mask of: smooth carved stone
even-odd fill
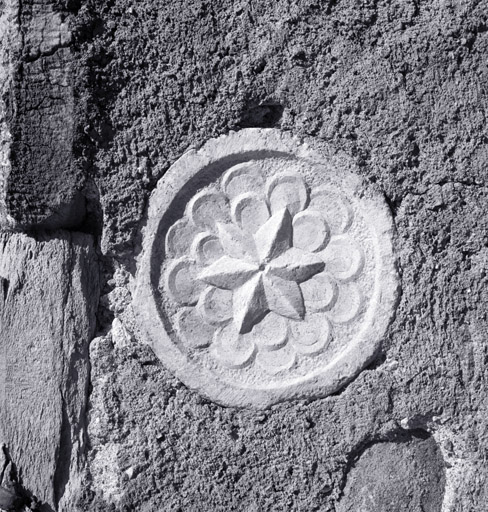
[[[305,312],[302,293],[297,283],[303,282],[324,269],[325,263],[319,257],[291,247],[292,231],[292,218],[286,208],[280,210],[264,223],[253,236],[243,232],[237,226],[218,224],[218,230],[224,249],[230,256],[224,255],[200,273],[197,278],[217,288],[235,291],[233,303],[234,315],[234,322],[239,333],[250,332],[254,325],[272,311],[285,317],[301,320]],[[191,295],[185,290],[194,283],[180,284],[184,297]],[[170,276],[176,275],[180,267],[169,271]],[[174,290],[173,296],[178,297],[178,290]],[[190,274],[184,273],[185,277]]]
[[[265,281],[265,288],[264,290],[269,311],[273,311],[285,317],[300,320],[304,317],[305,307],[303,303],[303,299],[300,288],[296,282],[283,279],[279,277],[268,274]]]
[[[233,315],[233,295],[231,291],[212,287],[208,287],[201,295],[197,307],[203,319],[212,325],[218,325],[226,322],[232,319]]]
[[[330,236],[329,232],[329,228],[322,215],[318,212],[310,211],[312,212],[301,212],[296,215],[293,220],[293,246],[310,252],[314,252],[324,248],[327,244]]]
[[[225,255],[198,275],[198,279],[218,288],[232,290],[240,287],[246,283],[260,271],[257,264],[248,262],[244,260],[236,259],[226,256]]]
[[[292,218],[288,210],[285,208],[280,210],[261,226],[256,232],[255,239],[260,262],[265,263],[282,254],[291,247],[292,228],[291,227]]]
[[[261,190],[264,183],[262,174],[254,162],[247,162],[233,166],[230,170],[225,173],[222,179],[222,189],[228,197],[232,199],[242,194],[243,191],[253,192]]]
[[[226,222],[229,220],[230,212],[228,203],[226,197],[221,193],[213,191],[203,191],[195,195],[190,204],[189,207],[191,218],[196,227],[206,228],[213,230],[218,222]]]
[[[233,369],[240,369],[249,365],[254,357],[256,348],[254,342],[249,338],[245,338],[240,335],[233,324],[229,324],[215,332],[214,342],[212,346],[213,353],[216,359],[222,363],[226,368]]]
[[[302,177],[297,174],[287,173],[277,175],[271,178],[267,184],[267,196],[270,203],[272,212],[278,211],[286,207],[291,215],[295,215],[304,209],[308,200],[308,192],[307,187]]]
[[[301,353],[301,354],[312,355],[319,353],[326,347],[330,340],[331,330],[330,323],[325,315],[314,315],[312,314],[307,317],[305,322],[296,322],[291,325],[292,337],[292,341],[297,351]]]
[[[266,314],[268,310],[268,304],[262,275],[259,271],[241,287],[237,289],[234,295],[234,300],[233,304],[234,312],[234,324],[238,333],[245,333],[250,331],[254,324],[258,323]]]
[[[310,209],[321,212],[331,231],[332,235],[342,234],[348,230],[353,220],[353,211],[350,203],[339,190],[330,189],[326,187],[318,187],[311,192]]]
[[[293,368],[296,362],[296,353],[288,347],[284,347],[284,349],[270,352],[271,351],[262,351],[257,354],[256,358],[256,362],[259,367],[261,367],[264,372],[271,375],[276,375],[282,372],[285,372]]]
[[[243,230],[254,234],[270,217],[269,207],[263,196],[255,193],[247,193],[238,196],[232,206],[232,218],[237,225],[243,229]]]
[[[179,334],[186,345],[192,348],[202,348],[210,345],[213,334],[213,329],[203,321],[195,308],[184,308],[178,313],[176,325]]]
[[[288,342],[289,330],[285,318],[275,313],[270,312],[263,319],[263,320],[255,325],[252,331],[255,343],[264,350],[274,351],[284,346]]]
[[[167,274],[166,288],[170,295],[180,304],[192,304],[196,303],[203,286],[196,277],[197,269],[195,262],[193,260],[183,257],[173,262]]]
[[[328,270],[337,281],[349,281],[355,278],[361,273],[365,261],[363,252],[361,248],[356,242],[346,235],[341,235],[334,238],[328,245],[322,253],[322,256]]]
[[[256,263],[259,261],[256,246],[251,235],[241,230],[236,226],[232,224],[226,224],[218,223],[218,234],[224,250],[224,253],[233,258],[240,259]]]
[[[364,305],[364,297],[359,286],[355,283],[346,283],[338,288],[338,295],[333,307],[330,311],[330,318],[332,322],[341,324],[342,323],[347,323],[352,321],[358,317]]]
[[[219,259],[225,254],[220,239],[215,235],[206,232],[204,233],[198,233],[195,237],[192,246],[194,256],[200,265],[204,266],[210,264]]]
[[[221,404],[263,407],[291,398],[324,396],[334,392],[355,376],[377,353],[394,311],[398,284],[391,242],[393,229],[390,217],[381,195],[368,187],[349,170],[352,166],[346,157],[318,153],[277,130],[249,129],[210,141],[200,150],[187,153],[164,175],[152,197],[134,297],[135,311],[145,338],[165,364],[186,384]]]
[[[306,303],[310,311],[324,311],[329,310],[332,308],[336,301],[338,293],[338,285],[332,277],[325,273],[321,272],[305,282],[301,286],[302,294]]]
[[[283,254],[271,261],[266,267],[268,273],[286,280],[296,281],[301,283],[308,280],[315,275],[323,270],[325,266],[325,262],[314,254],[309,254],[306,252],[292,247]]]
[[[187,255],[189,252],[191,247],[195,240],[195,236],[199,233],[196,227],[191,223],[189,219],[185,218],[186,219],[181,219],[171,226],[167,233],[165,247],[168,254],[172,257],[179,257]]]

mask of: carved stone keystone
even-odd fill
[[[391,241],[393,228],[389,212],[381,196],[360,180],[347,158],[315,150],[279,130],[248,129],[209,141],[198,151],[192,150],[181,157],[161,180],[151,199],[136,283],[135,308],[144,337],[167,367],[187,385],[222,405],[266,407],[286,399],[325,396],[338,390],[360,372],[376,355],[394,311],[398,284]]]

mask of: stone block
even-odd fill
[[[440,450],[434,439],[420,430],[417,435],[401,435],[395,440],[375,443],[365,449],[354,463],[348,475],[343,497],[336,512],[393,512],[441,512],[442,508],[445,483],[446,483],[444,461]]]
[[[68,14],[55,2],[49,0],[20,2],[9,0],[0,12],[0,25],[3,29],[3,36],[0,41],[0,76],[2,80],[2,94],[0,98],[0,224],[32,228],[42,227],[51,229],[73,227],[83,221],[85,210],[85,201],[83,195],[84,175],[75,162],[73,149],[75,126],[75,104],[72,79],[72,52],[69,46],[71,35],[68,25]]]
[[[87,235],[60,232],[36,240],[21,234],[4,234],[0,236],[0,439],[5,444],[24,488],[43,503],[55,508],[70,488],[69,479],[78,471],[84,444],[85,406],[88,382],[88,344],[94,332],[96,310],[98,302],[98,272],[91,238]]]

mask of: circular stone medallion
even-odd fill
[[[348,158],[314,150],[285,133],[271,129],[248,129],[208,141],[200,150],[187,152],[167,172],[152,195],[136,281],[134,306],[143,335],[165,365],[188,386],[222,405],[267,407],[282,400],[325,396],[338,390],[361,371],[375,356],[394,312],[398,283],[391,243],[393,225],[382,196],[361,182]]]

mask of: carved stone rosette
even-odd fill
[[[135,307],[143,336],[166,366],[187,385],[223,405],[265,407],[286,399],[323,396],[335,392],[370,362],[377,352],[394,311],[398,285],[391,242],[393,225],[383,198],[359,179],[348,158],[317,151],[278,130],[248,129],[212,140],[197,151],[189,151],[176,162],[161,180],[151,199],[142,253],[136,278]]]

